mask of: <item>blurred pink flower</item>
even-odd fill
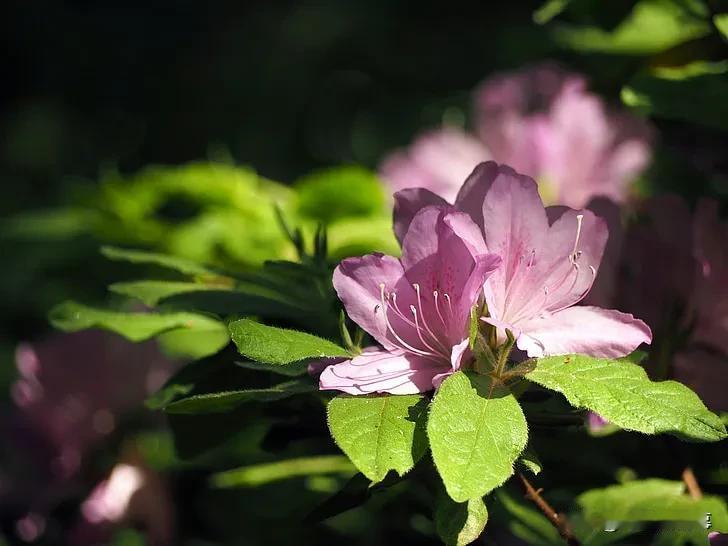
[[[605,419],[595,412],[589,411],[586,418],[586,424],[589,430],[593,434],[598,434],[611,424],[609,421]]]
[[[481,233],[470,216],[444,207],[425,207],[410,217],[402,241],[402,260],[380,254],[346,259],[335,269],[333,284],[350,318],[358,324],[380,344],[382,349],[368,349],[352,359],[326,368],[320,376],[320,387],[325,390],[332,389],[354,394],[377,392],[404,394],[428,391],[437,386],[442,379],[460,367],[468,349],[468,329],[472,307],[480,301],[484,281],[500,263],[500,258],[487,252]]]
[[[12,388],[13,398],[20,411],[23,421],[48,443],[53,452],[50,463],[56,478],[67,479],[79,469],[85,451],[97,441],[113,431],[121,414],[138,408],[146,397],[160,387],[176,366],[160,353],[155,343],[134,344],[116,335],[99,331],[87,331],[78,333],[54,335],[42,343],[20,345],[15,353],[19,377]]]
[[[603,196],[619,203],[627,199],[630,185],[650,161],[651,130],[646,122],[627,113],[609,108],[600,97],[588,91],[585,79],[549,62],[526,69],[495,76],[485,81],[475,93],[475,122],[477,138],[453,129],[430,133],[416,140],[408,151],[395,153],[382,163],[380,174],[394,191],[410,187],[424,187],[452,201],[465,175],[482,161],[492,158],[536,179],[542,196],[547,203],[582,208],[594,197]]]
[[[576,305],[586,297],[595,280],[608,236],[606,222],[588,210],[575,211],[562,206],[545,208],[539,196],[536,184],[532,179],[491,161],[479,165],[465,182],[455,201],[455,208],[469,214],[482,231],[488,250],[500,256],[504,263],[485,281],[484,292],[489,314],[484,320],[496,327],[500,338],[504,340],[506,328],[516,336],[518,347],[532,356],[578,353],[599,357],[619,357],[630,353],[640,345],[651,341],[651,332],[645,323],[629,314],[597,307]],[[420,207],[438,204],[448,206],[441,198],[424,189],[408,189],[395,194],[395,232],[398,236],[407,231],[408,223]]]
[[[725,243],[728,233],[728,223],[719,218],[716,202],[704,200],[699,202],[696,211],[692,214],[686,202],[676,196],[665,195],[654,198],[644,204],[640,216],[627,231],[622,259],[619,296],[620,305],[644,318],[657,334],[657,349],[646,365],[656,378],[672,377],[693,388],[712,410],[728,410],[728,331],[728,248]]]
[[[490,154],[481,141],[475,137],[452,127],[427,133],[418,138],[408,150],[396,152],[385,159],[380,167],[380,174],[394,192],[407,188],[416,187],[427,188],[452,203],[462,182],[472,171],[475,165],[490,158]]]
[[[115,528],[124,525],[141,526],[150,545],[163,546],[172,544],[175,526],[174,506],[169,492],[161,477],[145,465],[141,457],[127,455],[113,467],[109,476],[97,485],[81,506],[82,521],[72,533],[73,543],[86,543],[91,540],[98,541],[109,538]]]
[[[698,265],[693,298],[694,317],[695,321],[692,333],[693,339],[697,342],[708,343],[721,350],[723,354],[728,355],[728,222],[721,220],[718,213],[718,202],[703,200],[698,203],[694,223],[694,256]]]

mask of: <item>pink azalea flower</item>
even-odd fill
[[[728,247],[725,243],[728,239],[728,222],[721,221],[718,214],[718,202],[703,199],[698,203],[694,224],[694,256],[698,265],[693,301],[695,320],[692,336],[695,341],[709,344],[719,349],[724,355],[728,355]]]
[[[72,532],[73,543],[106,543],[115,529],[123,525],[137,525],[144,529],[148,542],[155,546],[172,545],[175,525],[174,505],[168,489],[160,475],[148,468],[139,455],[127,455],[114,466],[108,478],[99,483],[81,505],[81,521]]]
[[[478,163],[492,158],[536,179],[542,196],[548,203],[580,208],[599,195],[620,203],[627,199],[630,185],[650,161],[652,132],[646,122],[621,111],[609,109],[600,97],[588,91],[585,79],[548,63],[518,71],[499,75],[485,81],[475,93],[475,121],[477,137],[450,128],[419,137],[407,152],[397,152],[384,161],[380,170],[382,177],[394,191],[412,187],[426,188],[450,200],[454,198],[464,178]]]
[[[56,335],[41,343],[20,345],[15,353],[19,377],[12,389],[13,398],[27,426],[46,440],[53,452],[50,463],[57,478],[67,479],[80,468],[84,454],[93,444],[113,431],[121,414],[139,407],[145,398],[159,388],[175,368],[175,364],[161,354],[154,342],[134,344],[116,335],[99,331],[88,331],[76,333]]]
[[[686,202],[676,196],[664,195],[652,199],[644,204],[641,218],[627,231],[620,283],[619,298],[622,306],[634,313],[639,313],[658,334],[657,342],[661,349],[656,351],[646,366],[657,379],[671,377],[684,383],[697,392],[709,408],[716,410],[728,410],[728,400],[725,395],[728,385],[728,254],[725,241],[728,236],[728,223],[720,220],[716,202],[705,200],[699,202],[696,211],[692,214]]]
[[[455,201],[455,208],[468,213],[482,230],[488,250],[501,256],[503,263],[485,282],[484,292],[489,314],[484,320],[497,328],[500,339],[504,339],[506,328],[516,336],[518,347],[532,357],[573,353],[580,353],[598,357],[619,357],[630,353],[642,343],[651,342],[651,330],[641,321],[629,314],[597,307],[576,305],[587,295],[595,280],[608,236],[606,223],[589,210],[576,211],[563,207],[544,208],[534,181],[508,167],[488,161],[478,166],[464,184]],[[424,189],[410,189],[395,194],[395,233],[400,236],[408,231],[408,224],[421,207],[436,204],[448,206],[442,198]]]
[[[442,196],[450,202],[454,199],[461,184],[477,164],[490,159],[490,154],[482,142],[476,137],[454,128],[446,128],[436,131],[429,132],[419,137],[408,150],[396,152],[385,159],[380,167],[380,174],[394,192],[411,187],[424,187]]]
[[[479,229],[467,214],[454,211],[449,207],[424,207],[411,216],[402,239],[402,259],[379,254],[346,259],[334,270],[334,286],[350,317],[373,337],[382,347],[368,349],[352,359],[326,368],[320,376],[320,388],[338,390],[353,394],[380,392],[407,394],[427,391],[437,386],[442,379],[462,366],[468,353],[468,334],[471,308],[481,301],[483,283],[500,263],[500,258],[488,252]]]

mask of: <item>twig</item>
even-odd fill
[[[526,497],[536,505],[558,531],[560,535],[566,542],[570,546],[581,546],[580,542],[574,535],[565,516],[556,512],[541,495],[541,489],[536,490],[525,476],[519,472],[518,475],[523,484],[526,491]]]
[[[682,479],[686,486],[689,494],[693,499],[698,499],[702,498],[703,494],[698,482],[691,468],[692,467],[686,467],[682,473]]]

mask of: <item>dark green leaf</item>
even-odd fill
[[[180,414],[201,414],[227,412],[246,402],[266,402],[278,400],[302,393],[316,391],[317,388],[308,377],[291,380],[268,388],[247,389],[199,394],[194,396],[179,398],[163,408],[167,413]]]

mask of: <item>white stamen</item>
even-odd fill
[[[422,343],[426,347],[437,354],[438,350],[429,345],[425,340],[422,334],[422,330],[419,323],[417,310],[414,305],[410,305],[410,309],[413,315],[415,323],[415,328],[417,332],[419,338]],[[424,321],[424,318],[421,319]]]
[[[448,352],[433,331],[429,326],[426,319],[422,304],[421,297],[420,285],[416,283],[413,283],[413,287],[415,290],[417,298],[417,307],[419,311],[419,317],[423,325],[427,332],[431,337],[433,341],[437,344],[441,352],[444,352],[447,356]]]
[[[421,350],[411,346],[398,335],[392,326],[389,320],[387,311],[388,307],[385,296],[385,287],[384,283],[380,283],[380,289],[381,303],[383,311],[383,316],[387,327],[389,331],[400,344],[401,344],[402,348],[418,355],[428,357],[433,357],[437,358],[436,354]]]
[[[433,295],[435,304],[435,308],[438,315],[444,327],[445,325],[446,327],[446,323],[442,314],[439,308],[439,301],[438,299],[439,295],[438,291],[433,291]]]
[[[577,229],[575,238],[574,245],[572,252],[569,258],[572,264],[575,264],[577,259],[581,256],[581,252],[578,249],[580,238],[582,226],[583,219],[584,215],[580,214],[576,216],[577,224]]]

